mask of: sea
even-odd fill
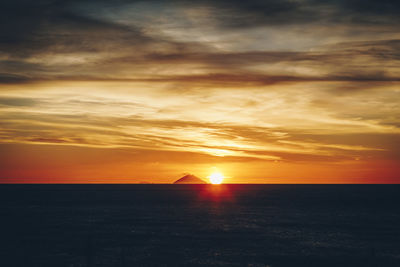
[[[202,185],[112,184],[80,185],[0,185],[0,267],[107,267],[160,266],[260,266],[268,267],[328,266],[400,266],[400,185],[270,185],[244,184]]]

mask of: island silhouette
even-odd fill
[[[187,174],[174,182],[173,184],[208,184],[208,183],[192,174]]]

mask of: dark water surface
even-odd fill
[[[400,186],[395,185],[160,185],[0,185],[0,266],[76,267],[81,266],[96,267],[109,266],[122,267],[141,266],[322,266],[400,266]]]

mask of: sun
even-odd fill
[[[224,175],[222,173],[218,172],[214,172],[208,176],[209,180],[210,180],[211,184],[220,184],[222,183],[224,179]]]

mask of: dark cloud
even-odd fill
[[[84,13],[75,8],[80,5],[87,5],[89,1],[43,1],[3,1],[0,7],[0,54],[9,58],[21,60],[28,57],[52,54],[91,53],[113,53],[117,51],[126,50],[138,52],[150,45],[161,45],[178,49],[183,47],[179,44],[160,37],[155,39],[147,35],[141,28],[134,25],[127,26],[106,20],[100,16],[95,16]]]
[[[31,79],[28,77],[21,75],[16,74],[0,73],[0,84],[7,84],[24,83],[29,82]]]
[[[382,1],[370,0],[365,1],[361,0],[312,0],[286,1],[270,0],[268,1],[256,0],[250,1],[218,1],[214,2],[216,6],[219,6],[227,12],[226,15],[219,17],[221,24],[230,27],[249,27],[271,25],[285,25],[318,23],[331,24],[375,25],[377,24],[398,26],[400,10],[399,2],[395,0],[386,0]]]
[[[235,28],[252,27],[266,25],[283,25],[295,23],[309,23],[318,20],[321,15],[307,7],[307,5],[303,5],[297,1],[287,1],[271,0],[265,1],[254,0],[252,1],[217,1],[213,4],[219,9],[215,12],[220,14],[220,12],[224,15],[216,15],[220,25],[224,27]]]
[[[95,52],[106,51],[116,49],[125,43],[129,42],[133,45],[149,43],[151,39],[145,36],[140,30],[133,27],[127,27],[82,16],[57,9],[46,12],[42,11],[37,12],[35,9],[31,9],[32,14],[11,17],[2,23],[4,29],[1,29],[0,49],[4,52],[8,52],[14,58],[18,58],[30,56],[34,54],[51,53]]]
[[[330,81],[341,81],[364,82],[373,82],[377,81],[382,82],[395,82],[400,81],[400,77],[389,77],[382,73],[353,73],[343,72],[342,74],[338,73],[338,74],[319,76],[301,76],[265,75],[253,73],[234,73],[230,74],[222,73],[216,73],[205,75],[188,75],[176,76],[154,77],[150,79],[133,79],[130,81],[163,82],[176,82],[191,83],[203,85],[209,84],[210,86],[223,85],[234,87],[239,86],[241,87],[245,85],[254,86],[260,86],[269,85],[286,82],[307,82]]]
[[[105,19],[96,7],[120,9],[139,1],[118,1],[111,4],[106,1],[93,2],[84,0],[64,1],[2,1],[0,11],[0,67],[3,71],[0,75],[0,83],[19,83],[48,80],[115,80],[196,83],[216,83],[265,85],[291,81],[396,81],[400,80],[391,70],[398,66],[400,41],[398,39],[390,40],[355,42],[344,43],[329,47],[322,51],[244,51],[228,52],[213,48],[204,42],[178,42],[156,32],[149,33],[138,25],[131,24],[127,25]],[[300,25],[312,23],[327,27],[331,24],[340,21],[349,25],[365,20],[382,23],[386,20],[390,32],[390,25],[398,26],[399,4],[395,1],[289,1],[270,0],[266,1],[151,1],[147,3],[188,7],[209,7],[218,27],[238,28],[271,25],[279,29],[279,25]],[[307,68],[313,72],[323,70],[321,74],[306,75],[287,71],[288,67],[283,66],[279,74],[262,71],[249,71],[245,68],[262,64],[283,64],[281,63]],[[169,68],[170,64],[187,68],[186,65],[197,64],[197,68],[207,73],[200,75],[174,75],[166,76],[158,71]],[[154,68],[151,78],[141,71]],[[69,61],[62,57],[70,57]],[[131,75],[126,75],[128,69]]]
[[[0,107],[1,105],[6,106],[33,106],[38,104],[40,103],[36,100],[31,98],[15,97],[0,97]]]
[[[49,0],[29,1],[19,0],[15,1],[2,1],[0,11],[0,47],[10,49],[14,46],[13,52],[19,52],[21,44],[32,51],[51,47],[57,51],[66,51],[79,48],[83,50],[93,51],[97,49],[95,43],[101,39],[103,47],[117,37],[120,41],[125,38],[130,42],[146,42],[151,40],[139,29],[112,23],[100,18],[95,19],[96,7],[110,7],[123,9],[128,4],[136,3],[141,1],[113,1],[112,5],[107,1],[98,1],[94,3],[86,0],[62,1]],[[213,15],[220,25],[236,28],[245,27],[251,27],[263,25],[280,25],[324,22],[331,23],[338,21],[345,23],[385,23],[398,25],[399,21],[400,7],[398,1],[391,0],[377,1],[371,0],[367,1],[355,0],[350,1],[338,0],[309,0],[301,1],[273,0],[229,1],[225,0],[211,1],[176,1],[148,1],[153,3],[183,6],[199,7],[203,6],[213,8]],[[83,13],[79,6],[83,6],[90,10],[90,15]],[[63,46],[65,39],[69,40],[69,46]],[[97,36],[100,30],[101,37]]]
[[[381,1],[373,0],[324,0],[321,2],[329,3],[332,5],[337,5],[343,9],[346,9],[353,12],[357,12],[359,14],[370,14],[386,16],[390,15],[394,15],[396,16],[400,14],[400,5],[399,1],[393,0],[379,0]],[[317,0],[313,2],[318,2]]]
[[[388,82],[399,81],[400,77],[395,74],[400,58],[400,40],[383,40],[383,41],[347,43],[343,43],[328,47],[318,52],[282,52],[278,51],[252,52],[196,52],[146,53],[133,56],[102,58],[82,63],[60,63],[47,65],[14,60],[2,61],[0,65],[9,73],[0,74],[0,83],[19,83],[36,81],[57,80],[117,81],[138,82],[156,82],[193,83],[205,85],[224,84],[232,86],[253,85],[267,85],[285,82],[320,81]],[[167,69],[170,65],[177,67],[184,67],[189,64],[195,64],[209,73],[193,75],[167,75],[157,72],[141,73],[142,70],[149,69],[155,66],[163,66]],[[279,75],[265,71],[247,70],[247,67],[260,65],[261,64],[272,66],[276,64],[295,65],[321,74],[303,74],[286,71],[285,67],[281,67]],[[122,75],[127,69],[131,70],[131,76]]]
[[[84,0],[66,1],[24,1],[2,1],[0,15],[0,44],[2,48],[13,49],[13,52],[21,52],[19,48],[22,44],[25,49],[24,53],[34,50],[47,49],[51,48],[59,52],[67,51],[71,49],[81,49],[85,51],[97,51],[100,39],[102,46],[120,41],[128,41],[132,44],[151,41],[151,39],[138,28],[117,24],[107,21],[96,15],[96,6],[103,7],[123,8],[128,4],[136,3],[141,1],[113,1],[112,5],[106,1],[99,1],[93,2]],[[372,24],[384,20],[389,23],[398,25],[400,8],[398,1],[363,1],[359,0],[349,1],[312,0],[304,1],[271,0],[231,1],[224,0],[214,1],[181,1],[149,1],[152,3],[198,7],[202,6],[214,8],[213,16],[222,25],[233,27],[251,27],[259,25],[277,25],[311,23],[315,23],[321,20],[328,21],[342,20],[347,23],[358,21],[369,20]],[[86,11],[91,10],[85,14],[78,6],[84,6]],[[68,46],[64,43],[69,40]]]

